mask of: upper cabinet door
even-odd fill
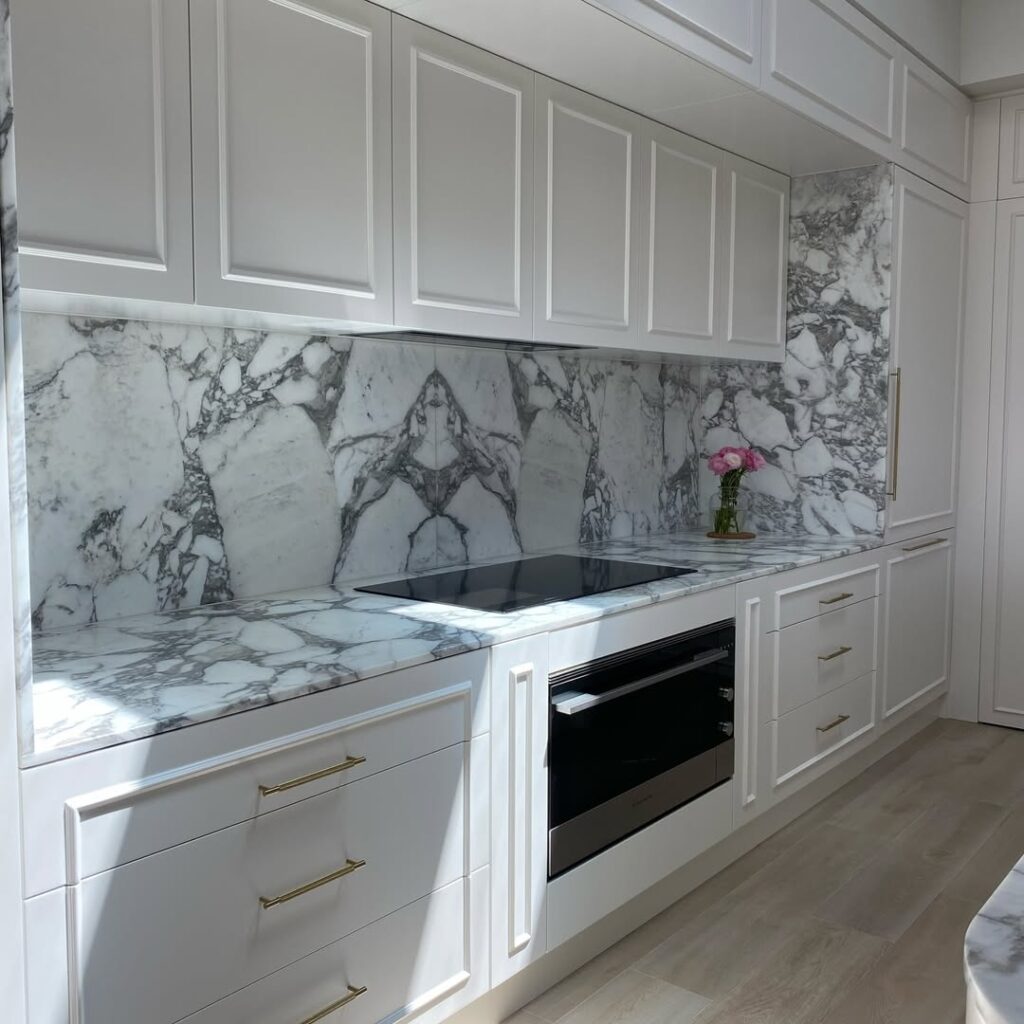
[[[192,0],[192,53],[195,186],[195,262],[197,302],[207,305],[385,323],[392,322],[390,15],[381,8],[355,0],[310,0],[306,3],[271,0]]]
[[[639,211],[638,132],[640,119],[632,113],[561,84],[538,76],[536,80],[536,134],[537,191],[535,239],[535,339],[544,341],[630,347],[635,345],[639,334],[636,297]]]
[[[760,85],[760,69],[762,0],[589,0],[594,4],[712,66],[755,86]]]
[[[789,180],[786,176],[727,153],[725,159],[726,188],[728,199],[728,224],[727,263],[723,281],[724,293],[725,336],[720,355],[780,362],[784,358],[788,254]]]
[[[959,390],[968,205],[898,167],[896,172],[891,361],[895,374],[890,429],[889,501],[886,536],[891,539],[902,539],[954,526]]]
[[[697,355],[717,355],[724,335],[721,307],[721,279],[728,255],[728,210],[724,195],[723,152],[650,121],[641,128],[641,240],[640,265],[641,347]]]
[[[192,298],[192,252],[188,0],[91,0],[87,3],[69,3],[65,0],[12,0],[13,59],[18,112],[17,149],[19,246],[22,283],[25,287],[133,298],[190,302]]]
[[[956,88],[917,58],[904,51],[900,63],[902,80],[901,89],[903,99],[896,159],[900,164],[965,199],[969,193],[971,101]]]
[[[898,43],[844,0],[765,0],[762,89],[796,110],[891,159],[895,142],[898,80],[897,65]]]
[[[998,199],[1024,198],[1024,95],[1003,98],[1000,102],[1000,124],[998,190]],[[19,133],[19,151],[21,145]]]
[[[394,17],[395,319],[400,326],[505,338],[531,339],[533,326],[532,238],[533,194],[533,72],[403,18]]]

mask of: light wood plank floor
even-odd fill
[[[531,1003],[508,1024],[899,1024],[962,1024],[964,1019],[963,936],[972,917],[1024,851],[1024,732],[940,720],[751,852]]]

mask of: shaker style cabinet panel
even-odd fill
[[[646,32],[718,69],[755,86],[760,82],[760,42],[762,0],[588,0],[593,4],[642,29]]]
[[[537,173],[534,247],[535,259],[535,340],[619,347],[633,347],[638,341],[637,258],[639,219],[639,146],[637,136],[642,120],[631,112],[537,75],[535,128]]]
[[[998,199],[1006,199],[1024,197],[1024,95],[1003,98],[1000,102],[1000,123],[998,189]],[[19,135],[19,149],[21,144]]]
[[[529,340],[532,333],[533,310],[532,247],[533,141],[533,72],[398,16],[394,17],[395,317],[398,326]]]
[[[725,158],[726,187],[728,199],[728,230],[726,266],[723,279],[724,297],[724,341],[718,353],[727,357],[782,361],[785,347],[785,317],[788,253],[789,179],[783,175],[729,154]]]
[[[971,121],[972,103],[964,94],[917,58],[904,51],[900,61],[902,110],[896,159],[899,164],[965,199],[969,195]]]
[[[262,0],[192,0],[191,16],[195,201],[195,296],[199,304],[387,323],[392,322],[391,131],[390,14],[361,0],[317,0],[303,5]]]
[[[762,90],[818,122],[890,158],[896,136],[898,43],[844,0],[765,0]]]
[[[56,0],[15,0],[11,5],[13,66],[16,77],[19,248],[22,285],[31,288],[167,301],[193,301],[188,0],[95,0],[82,4]]]
[[[641,347],[670,350],[675,344],[682,353],[716,355],[725,334],[721,315],[722,275],[728,255],[728,214],[723,173],[724,155],[720,150],[652,122],[644,122],[641,132],[641,234],[640,265]]]
[[[950,535],[946,534],[909,542],[887,549],[885,568],[885,609],[882,716],[887,718],[914,705],[921,698],[934,699],[948,683],[950,642],[952,559],[953,548]]]
[[[958,435],[959,373],[961,355],[968,206],[942,190],[897,167],[895,179],[891,362],[893,372],[890,408],[889,495],[885,536],[893,541],[951,527],[954,521]]]

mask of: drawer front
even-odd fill
[[[373,1024],[385,1020],[393,1024],[415,1015],[418,1022],[438,1021],[487,988],[485,947],[488,870],[483,869],[471,878],[458,881],[325,948],[187,1018],[182,1024],[300,1024],[346,999],[350,1000],[321,1019],[334,1024]]]
[[[784,715],[774,725],[774,785],[781,785],[873,727],[875,718],[874,707],[875,673],[870,673]]]
[[[471,689],[468,683],[356,717],[327,733],[264,752],[260,751],[204,773],[189,775],[108,801],[102,792],[94,805],[90,795],[80,802],[76,846],[77,862],[71,881],[89,876],[325,792],[468,739],[471,731]]]
[[[844,608],[878,594],[879,572],[877,564],[866,568],[826,577],[821,580],[777,592],[776,597],[778,609],[777,620],[780,629],[811,618]]]
[[[875,670],[877,653],[877,628],[878,598],[872,598],[784,628],[776,634],[778,674],[774,717],[778,717]]]
[[[76,915],[82,1024],[111,1024],[116,1021],[168,1024],[469,873],[467,744],[460,744],[344,787],[85,880],[78,888]]]

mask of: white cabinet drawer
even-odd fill
[[[877,565],[870,566],[850,572],[843,572],[776,592],[777,610],[777,628],[782,629],[795,623],[843,608],[877,595],[879,591],[879,569]]]
[[[878,603],[877,598],[872,598],[785,628],[776,634],[778,676],[774,717],[778,717],[847,683],[875,670]]]
[[[872,672],[782,716],[774,725],[773,762],[773,781],[776,786],[783,784],[872,728],[874,724],[874,696],[875,676]]]
[[[327,734],[241,758],[220,768],[176,780],[108,801],[93,794],[72,803],[78,807],[77,858],[80,879],[342,786],[407,761],[466,740],[471,732],[470,709],[465,691],[454,690],[434,693],[366,715],[358,716]]]
[[[75,914],[82,1024],[111,1024],[116,1021],[168,1024],[469,873],[469,744],[459,744],[366,779],[85,880],[77,887]],[[326,880],[347,867],[347,875]]]
[[[488,870],[484,869],[468,879],[462,879],[321,950],[187,1018],[183,1024],[294,1024],[308,1020],[350,996],[350,1001],[323,1019],[346,1024],[373,1024],[385,1020],[393,1024],[415,1015],[419,1023],[440,1020],[487,988],[486,921]]]

